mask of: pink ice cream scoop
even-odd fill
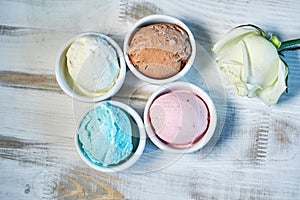
[[[162,140],[170,145],[178,147],[187,145],[192,144],[200,140],[207,130],[209,125],[210,118],[208,109],[206,104],[200,97],[195,94],[191,92],[184,91],[178,90],[180,91],[173,91],[162,95],[155,99],[150,108],[149,117],[153,128],[157,136]]]

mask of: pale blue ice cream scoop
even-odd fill
[[[84,154],[93,162],[98,165],[103,166],[107,166],[117,164],[126,159],[129,158],[133,150],[132,133],[132,129],[129,117],[122,109],[109,103],[108,102],[98,104],[84,116],[79,126],[78,131],[78,137],[79,143]]]

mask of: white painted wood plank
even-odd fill
[[[5,25],[20,27],[39,28],[49,30],[56,30],[68,32],[79,32],[91,30],[100,31],[108,31],[117,28],[113,22],[117,21],[119,9],[119,1],[114,0],[112,1],[96,1],[98,0],[82,1],[78,0],[72,1],[68,0],[58,1],[60,0],[48,1],[22,0],[4,0],[0,2],[0,21]]]

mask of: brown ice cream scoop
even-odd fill
[[[180,27],[174,24],[153,24],[140,28],[132,37],[130,41],[126,52],[129,58],[132,63],[140,72],[149,77],[154,78],[161,79],[168,78],[178,73],[186,64],[191,55],[192,50],[190,41],[187,33]]]

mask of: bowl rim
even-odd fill
[[[120,89],[125,81],[126,69],[126,64],[124,59],[124,55],[120,46],[110,37],[101,33],[97,32],[84,32],[74,36],[67,41],[63,45],[60,49],[58,54],[56,58],[55,67],[55,76],[58,83],[61,89],[69,96],[73,99],[77,100],[81,102],[92,103],[101,101],[109,98],[116,94]],[[77,39],[84,36],[88,36],[93,35],[99,36],[105,39],[115,50],[117,54],[119,60],[119,64],[120,70],[117,80],[113,87],[105,93],[98,96],[92,97],[87,96],[77,93],[68,82],[64,73],[67,69],[66,64],[61,65],[61,61],[66,55],[66,53],[70,45]]]
[[[130,167],[139,159],[142,154],[145,147],[146,141],[146,134],[143,122],[141,118],[137,112],[131,107],[128,105],[121,102],[116,101],[112,100],[105,100],[107,101],[102,101],[95,104],[89,109],[85,112],[83,114],[80,119],[80,122],[81,122],[88,112],[89,112],[96,106],[100,104],[109,103],[115,106],[120,108],[129,115],[131,116],[136,123],[139,131],[139,143],[137,148],[135,152],[131,155],[129,159],[122,163],[118,165],[115,165],[110,167],[106,167],[100,166],[90,161],[83,153],[80,147],[78,136],[78,129],[80,125],[80,123],[78,125],[76,128],[74,140],[76,149],[81,159],[91,168],[101,172],[115,172],[122,171]]]
[[[154,84],[164,84],[175,81],[181,78],[189,71],[192,66],[195,59],[196,53],[196,43],[193,35],[190,29],[183,22],[176,18],[168,15],[155,14],[153,15],[149,15],[138,20],[127,34],[126,34],[123,45],[123,50],[126,63],[129,68],[134,75],[141,80],[145,81],[146,82]],[[174,75],[168,78],[162,79],[157,79],[149,77],[145,75],[136,69],[136,68],[131,62],[126,52],[127,52],[128,44],[136,30],[141,27],[152,24],[156,24],[159,23],[167,23],[174,24],[178,26],[179,26],[186,31],[189,37],[191,45],[192,50],[191,55],[183,69]]]
[[[188,82],[173,82],[160,87],[154,92],[149,98],[146,104],[144,112],[144,124],[146,132],[151,141],[159,148],[168,152],[177,153],[189,153],[194,152],[204,147],[210,140],[214,134],[216,128],[217,122],[217,115],[215,106],[213,101],[207,93],[199,87],[195,85]],[[184,148],[179,148],[173,147],[162,142],[155,133],[149,120],[149,110],[153,102],[156,98],[170,90],[183,90],[190,91],[196,94],[203,99],[207,106],[210,114],[210,119],[209,126],[205,134],[200,140],[193,144]]]

